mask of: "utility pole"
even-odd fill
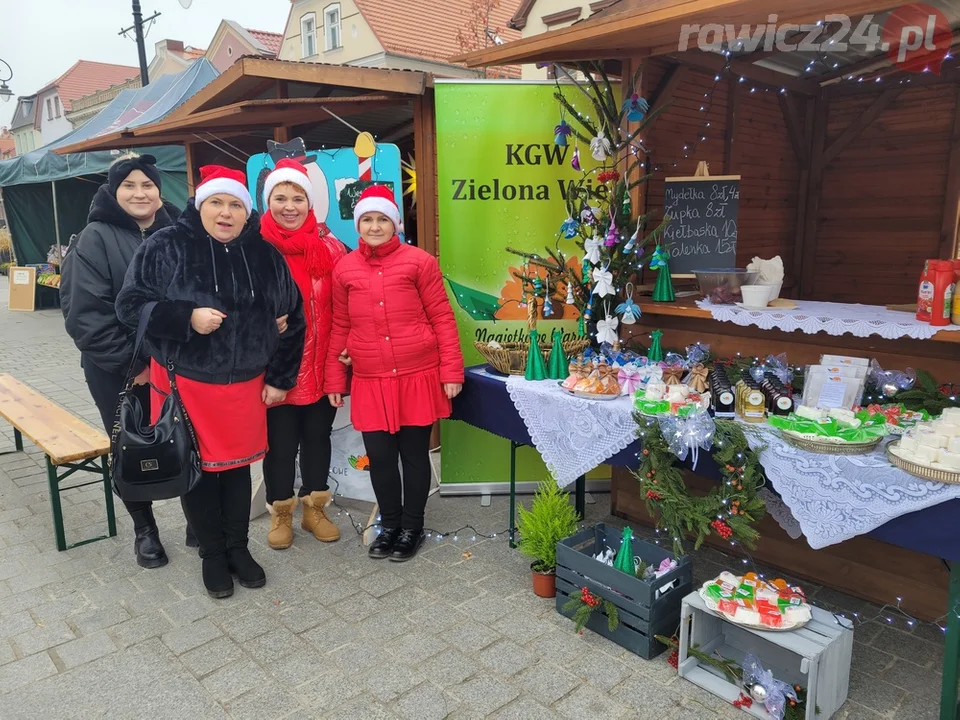
[[[141,86],[146,87],[149,83],[148,68],[143,28],[144,22],[150,22],[161,15],[158,11],[144,21],[139,0],[132,0],[132,11],[134,22],[133,26],[121,30],[119,34],[125,36],[130,30],[134,31],[135,39],[137,44],[141,79]]]

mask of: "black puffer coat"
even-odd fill
[[[122,374],[127,371],[133,352],[133,332],[117,318],[115,303],[129,265],[137,249],[150,234],[173,223],[166,205],[157,213],[153,227],[142,231],[135,220],[122,209],[107,187],[103,184],[94,196],[86,226],[71,244],[62,264],[60,289],[61,307],[65,320],[66,331],[82,354],[83,362],[91,362],[109,373]]]
[[[137,328],[142,309],[148,302],[157,301],[146,326],[146,344],[150,355],[160,363],[174,359],[178,374],[193,380],[214,384],[229,384],[250,380],[265,372],[265,383],[285,391],[295,386],[304,345],[305,323],[301,295],[281,254],[260,236],[258,213],[252,213],[238,238],[225,244],[211,238],[204,229],[192,198],[176,224],[153,235],[140,247],[129,268],[117,302],[118,317],[130,328]],[[215,308],[226,315],[221,326],[209,335],[198,334],[191,327],[192,310],[205,307]],[[276,319],[287,314],[288,330],[280,336]]]

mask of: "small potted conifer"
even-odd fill
[[[556,597],[556,546],[559,541],[576,533],[579,519],[577,512],[569,501],[568,494],[560,489],[552,478],[540,482],[529,511],[520,504],[518,511],[518,529],[520,536],[518,547],[523,553],[534,560],[531,567],[535,595],[546,598]]]

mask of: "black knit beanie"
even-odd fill
[[[161,190],[161,175],[156,166],[156,158],[148,153],[135,157],[127,158],[117,162],[108,168],[108,187],[112,195],[116,197],[117,191],[122,182],[135,170],[140,170]]]

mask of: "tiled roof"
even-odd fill
[[[57,88],[61,103],[65,111],[70,111],[72,102],[77,99],[124,82],[138,75],[140,70],[135,67],[80,60],[56,80],[44,87],[41,93],[53,87]]]
[[[461,47],[457,39],[457,33],[471,22],[471,8],[477,0],[420,0],[413,2],[406,0],[356,0],[356,4],[386,52],[421,58],[431,61],[448,63],[450,58],[471,49]],[[508,28],[508,23],[519,8],[522,0],[502,0],[499,6],[492,10],[490,24],[492,29],[500,29],[499,35],[504,42],[520,39],[521,33]],[[519,77],[519,67],[511,73]]]
[[[246,32],[255,38],[259,42],[271,53],[273,57],[276,57],[280,51],[283,39],[282,33],[276,33],[245,28]]]
[[[14,138],[11,136],[0,136],[0,158],[5,159],[15,156],[16,151],[16,146]]]
[[[204,56],[207,50],[190,47],[186,47],[184,50],[175,53],[185,60],[193,60]]]

